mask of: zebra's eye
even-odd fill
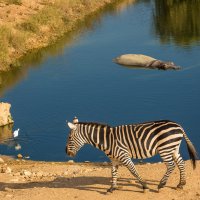
[[[69,136],[68,139],[71,140],[71,136]]]

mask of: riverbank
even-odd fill
[[[105,0],[101,1],[95,0],[61,0],[57,1],[51,0],[48,1],[44,0],[0,0],[0,71],[7,71],[15,67],[20,67],[19,58],[25,55],[29,52],[35,49],[40,49],[49,45],[56,42],[56,40],[68,32],[72,31],[76,26],[81,21],[87,16],[95,13],[107,6],[115,3],[122,2],[119,0]],[[129,3],[133,1],[128,0]]]
[[[139,200],[146,199],[162,199],[169,200],[176,199],[187,200],[185,199],[195,200],[200,199],[200,180],[199,176],[200,172],[200,162],[198,161],[196,170],[193,170],[190,161],[186,161],[187,183],[183,190],[178,190],[174,187],[178,184],[179,178],[179,173],[177,167],[169,179],[166,187],[162,189],[158,194],[157,190],[157,186],[166,169],[163,163],[137,165],[136,167],[141,175],[147,182],[150,188],[150,192],[143,193],[140,185],[125,167],[119,167],[119,185],[121,186],[119,190],[115,191],[111,194],[106,194],[106,191],[109,187],[111,178],[110,163],[82,163],[60,162],[45,162],[12,160],[3,157],[4,163],[0,162],[0,167],[1,171],[0,176],[0,199],[9,200],[7,199],[20,200],[20,199],[27,200],[51,200],[55,199],[59,200],[68,199],[100,199],[104,200],[106,199],[110,200],[115,199],[135,199]]]

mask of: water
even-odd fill
[[[1,83],[0,88],[1,101],[10,102],[12,106],[11,111],[15,122],[13,128],[8,128],[7,139],[0,137],[0,154],[15,155],[19,153],[29,156],[32,160],[63,161],[71,159],[65,155],[66,138],[69,130],[66,126],[66,120],[71,121],[75,115],[82,121],[94,121],[107,123],[111,125],[125,124],[164,119],[174,120],[181,124],[199,152],[200,150],[199,144],[200,140],[198,121],[200,117],[200,78],[200,64],[199,59],[200,53],[200,30],[199,13],[200,3],[196,1],[177,1],[168,5],[172,1],[150,1],[146,0],[134,2],[131,0],[108,7],[104,13],[99,13],[89,18],[78,26],[76,31],[69,34],[55,45],[29,55],[23,60],[24,68],[16,69],[12,72],[0,74]],[[181,71],[143,70],[119,66],[112,62],[113,57],[127,53],[139,53],[149,55],[158,59],[171,61],[183,67]],[[108,161],[104,153],[86,144],[75,157],[75,161]],[[10,131],[20,128],[20,136],[13,141]],[[185,143],[183,143],[181,149],[184,159],[188,159]],[[19,143],[22,149],[16,151],[14,147]],[[160,157],[155,157],[149,161],[158,161]],[[188,5],[188,9],[181,10]]]

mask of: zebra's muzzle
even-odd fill
[[[66,146],[66,154],[71,157],[74,157],[75,155],[75,153],[71,151],[70,152]]]

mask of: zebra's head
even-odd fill
[[[67,123],[70,129],[70,131],[67,142],[66,147],[66,151],[67,155],[72,156],[70,157],[74,157],[78,151],[85,143],[84,139],[83,139],[81,134],[79,130],[79,128],[78,119],[75,117],[72,123],[70,122]]]

